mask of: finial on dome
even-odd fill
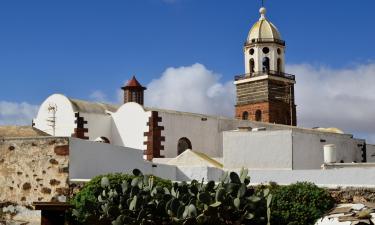
[[[261,15],[260,19],[258,20],[264,20],[265,19],[265,15],[267,11],[265,7],[261,7],[259,11],[259,12]]]

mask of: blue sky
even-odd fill
[[[161,78],[168,68],[188,67],[198,63],[215,76],[215,82],[227,88],[234,75],[244,73],[242,46],[248,32],[252,25],[259,17],[260,0],[157,0],[65,1],[15,0],[0,2],[0,74],[1,78],[0,101],[17,104],[23,102],[37,107],[51,93],[61,93],[77,98],[88,99],[99,98],[114,102],[118,99],[117,89],[134,73],[143,84],[148,85]],[[266,1],[267,16],[278,28],[287,44],[287,63],[292,72],[305,72],[321,78],[317,80],[323,86],[327,85],[324,76],[330,76],[327,70],[337,75],[349,71],[354,76],[364,65],[370,78],[375,57],[374,37],[375,1],[371,0],[352,1],[332,0],[297,1],[293,0]],[[374,129],[371,127],[364,130],[348,128],[352,132],[367,133]],[[308,65],[309,71],[302,70],[299,65]],[[297,73],[297,86],[303,76]],[[182,108],[188,111],[199,111],[199,109]],[[308,102],[301,102],[298,106],[308,105]],[[339,92],[345,94],[345,90],[338,87]],[[352,85],[349,90],[358,90]],[[338,80],[342,80],[340,76],[334,76]],[[362,93],[361,98],[369,97]],[[371,106],[370,112],[375,111]],[[319,85],[313,86],[319,89]],[[342,120],[348,120],[354,116]]]
[[[131,74],[137,74],[140,81],[146,84],[161,74],[169,66],[184,66],[199,62],[223,76],[223,80],[231,80],[234,74],[243,73],[242,44],[250,27],[259,17],[260,0],[170,0],[82,1],[0,1],[0,71],[3,86],[0,91],[0,99],[10,101],[26,101],[38,105],[49,93],[60,92],[80,98],[87,98],[90,92],[99,88],[109,94],[114,88],[118,88]],[[347,67],[359,62],[363,62],[375,59],[375,48],[373,44],[375,29],[373,29],[375,1],[371,0],[352,1],[332,0],[297,1],[293,0],[273,1],[268,0],[266,4],[268,16],[279,29],[287,43],[287,62],[291,64],[303,63],[322,64],[337,68]]]

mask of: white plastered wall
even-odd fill
[[[38,112],[37,117],[34,119],[35,127],[36,128],[45,132],[53,136],[53,131],[52,122],[48,122],[48,120],[52,120],[53,115],[52,111],[47,110],[51,106],[57,108],[56,114],[55,125],[55,135],[65,137],[70,136],[74,132],[75,122],[75,117],[73,109],[71,103],[69,99],[63,95],[59,94],[53,94],[46,99],[41,105]]]
[[[163,119],[158,125],[164,126],[164,130],[161,135],[165,137],[165,142],[161,142],[165,150],[161,153],[167,158],[173,158],[177,156],[177,148],[179,139],[184,137],[189,139],[192,145],[192,150],[204,153],[211,157],[220,157],[222,154],[222,149],[221,145],[222,141],[221,132],[219,129],[219,120],[214,117],[206,117],[192,114],[178,113],[159,112],[159,116]]]
[[[112,124],[111,128],[112,138],[112,144],[141,150],[145,150],[147,146],[143,143],[148,140],[144,135],[145,132],[148,132],[149,127],[148,127],[147,123],[152,112],[144,111],[142,106],[136,103],[131,102],[123,105],[119,108],[117,112],[112,114]]]
[[[361,147],[357,145],[360,144],[364,141],[351,138],[350,136],[331,133],[321,133],[298,130],[293,130],[293,169],[297,170],[304,169],[320,169],[321,165],[323,164],[324,160],[323,146],[327,144],[335,144],[337,151],[337,162],[340,162],[342,160],[346,163],[350,163],[354,161],[358,162],[362,162],[362,154]]]
[[[111,133],[112,119],[110,115],[99,114],[87,113],[80,113],[80,117],[83,117],[86,122],[87,120],[87,124],[84,125],[85,128],[88,128],[88,133],[85,133],[86,136],[89,137],[89,140],[94,141],[99,137],[105,137],[109,139],[112,144],[112,135]]]
[[[282,130],[280,131],[268,131],[248,132],[232,131],[224,132],[223,149],[224,147],[224,169],[230,169],[247,168],[255,170],[263,169],[282,170],[292,170],[292,143],[291,130]]]

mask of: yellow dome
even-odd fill
[[[263,6],[260,10],[261,17],[260,17],[259,21],[256,22],[251,29],[248,36],[247,41],[248,43],[252,43],[260,41],[266,41],[281,40],[281,36],[277,28],[272,23],[267,20],[265,16],[266,12],[266,10]]]

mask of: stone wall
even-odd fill
[[[69,182],[68,178],[69,172],[68,166],[69,156],[69,138],[45,137],[38,137],[36,138],[8,138],[0,140],[0,202],[7,202],[22,206],[31,206],[33,202],[65,201],[69,194]]]

